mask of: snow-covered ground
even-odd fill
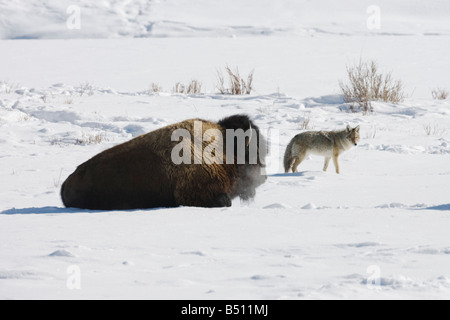
[[[243,1],[195,0],[190,1],[174,0],[104,0],[100,1],[80,0],[0,0],[0,38],[10,39],[91,38],[156,37],[190,37],[207,36],[216,37],[273,35],[278,36],[287,34],[305,36],[330,34],[347,36],[352,35],[449,35],[448,14],[450,10],[450,3],[446,0],[412,0],[408,1],[402,0],[345,0],[339,1],[323,0],[319,1],[305,0],[247,0]],[[381,19],[375,17],[379,12]]]
[[[52,1],[0,1],[0,71],[0,299],[118,299],[122,298],[155,299],[450,299],[449,183],[450,171],[450,100],[432,100],[431,90],[438,87],[450,90],[450,30],[448,1],[379,1],[381,29],[369,30],[365,22],[372,14],[366,1],[342,1],[339,7],[332,1],[246,1],[234,7],[219,1],[104,1],[89,5],[87,1],[74,2],[81,8],[81,30],[68,30],[66,24],[68,3]],[[60,185],[77,166],[102,150],[173,122],[199,117],[214,120],[236,113],[246,113],[270,136],[272,143],[269,177],[251,204],[235,200],[231,208],[216,209],[188,208],[103,212],[95,212],[63,208],[59,195]],[[362,58],[378,60],[380,67],[405,83],[406,100],[400,105],[374,102],[374,114],[347,113],[337,83],[346,77],[346,66]],[[310,130],[329,130],[360,124],[361,143],[341,157],[341,175],[335,175],[332,164],[326,173],[321,171],[323,159],[315,156],[302,163],[297,174],[284,174],[280,163],[286,145],[307,123]],[[217,95],[217,70],[238,66],[243,77],[255,69],[254,92],[248,96]],[[192,95],[171,93],[175,84],[193,79],[202,82],[202,94]],[[163,89],[157,93],[149,92],[153,82]]]

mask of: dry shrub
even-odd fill
[[[201,92],[202,85],[199,81],[195,80],[191,80],[187,87],[187,94],[200,94]]]
[[[200,94],[201,92],[202,84],[197,80],[191,80],[189,84],[185,85],[184,84],[179,82],[175,84],[174,88],[172,89],[173,93],[186,94]]]
[[[60,188],[62,181],[62,174],[63,168],[62,170],[61,168],[60,173],[58,178],[54,178],[53,181],[54,187],[56,188]]]
[[[177,93],[184,94],[186,90],[186,86],[183,84],[179,82],[178,83],[177,82],[173,88],[172,92],[175,93]]]
[[[313,128],[310,115],[306,116],[305,116],[302,121],[299,125],[299,128],[303,130],[308,130],[313,129]]]
[[[104,133],[94,134],[87,134],[83,132],[81,138],[77,138],[75,141],[75,144],[78,145],[85,145],[100,144],[104,141],[108,141],[105,134]]]
[[[152,93],[158,93],[162,91],[162,87],[156,83],[152,83],[149,91],[150,95]]]
[[[73,137],[65,138],[57,138],[50,141],[50,144],[56,146],[75,145],[79,145],[84,146],[89,145],[100,144],[104,142],[109,141],[105,133],[87,133],[83,132],[81,136],[82,137],[72,138]]]
[[[362,110],[364,113],[373,112],[372,101],[382,101],[396,104],[401,102],[404,100],[405,96],[403,92],[403,83],[398,80],[393,80],[391,72],[384,74],[379,72],[377,63],[373,61],[367,62],[363,62],[360,60],[358,64],[351,66],[347,66],[347,74],[349,83],[339,82],[344,98],[345,102],[350,103],[350,109],[353,111]]]
[[[15,90],[19,88],[19,85],[15,83],[13,83],[6,81],[0,81],[0,93],[10,94],[11,93]]]
[[[86,82],[81,84],[76,88],[76,90],[80,96],[81,97],[86,94],[86,95],[91,96],[94,94],[94,90],[95,90],[94,86],[88,82]]]
[[[74,100],[73,101],[73,97],[69,96],[71,97],[66,97],[66,99],[64,101],[65,104],[73,104]]]
[[[448,131],[444,128],[442,128],[437,124],[426,124],[428,125],[423,125],[423,128],[427,136],[442,136]]]
[[[243,95],[249,95],[253,89],[253,82],[254,70],[251,71],[247,77],[247,80],[244,80],[240,75],[238,68],[237,67],[235,73],[227,66],[225,70],[228,76],[229,87],[225,87],[225,80],[222,72],[218,71],[217,74],[218,81],[217,88],[220,94]]]
[[[433,99],[438,100],[446,100],[449,96],[449,91],[445,90],[446,89],[437,88],[432,90],[432,95]]]

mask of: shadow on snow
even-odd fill
[[[299,177],[304,176],[309,172],[303,171],[305,172],[287,173],[283,173],[269,174],[268,177]]]
[[[116,212],[130,212],[128,213],[139,211],[153,211],[162,209],[166,209],[164,208],[138,209],[134,210],[90,210],[73,208],[53,207],[50,206],[46,207],[41,207],[19,208],[12,208],[4,211],[0,211],[0,215],[15,215],[38,214],[60,214],[83,213],[94,213],[111,212],[115,211]]]
[[[430,207],[424,208],[427,210],[433,210],[446,211],[450,211],[450,204],[443,204],[445,205],[441,205]]]

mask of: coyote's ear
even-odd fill
[[[355,133],[356,132],[359,132],[360,131],[360,127],[358,124],[358,126],[354,128]]]
[[[347,129],[346,127],[347,132],[351,132],[352,128],[351,129],[350,125],[347,125]]]

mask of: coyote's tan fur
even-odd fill
[[[313,131],[301,133],[297,135],[291,140],[286,149],[284,157],[284,165],[286,174],[291,168],[293,172],[297,172],[297,169],[301,162],[310,154],[320,155],[325,157],[325,161],[323,169],[325,172],[327,169],[330,161],[332,158],[336,169],[336,173],[340,173],[338,158],[340,154],[358,144],[360,127],[359,126],[352,128],[348,125],[346,129],[338,131]]]

